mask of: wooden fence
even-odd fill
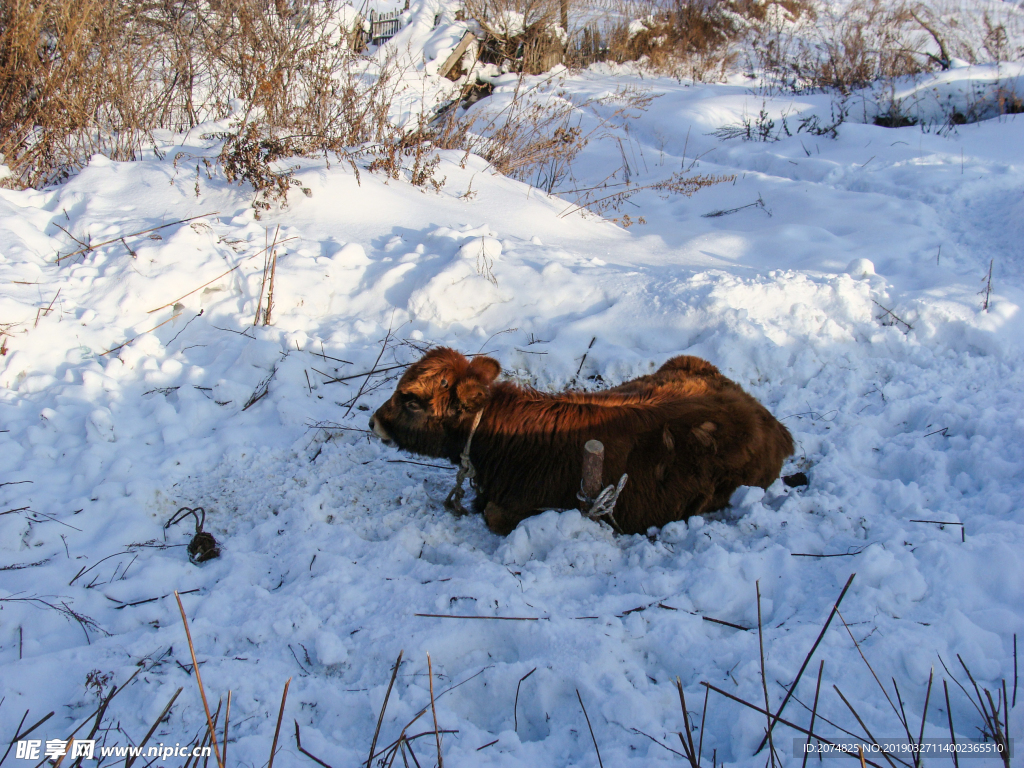
[[[370,43],[373,45],[379,45],[391,39],[400,30],[401,26],[400,16],[403,11],[399,10],[381,13],[371,10],[369,14],[370,30]]]

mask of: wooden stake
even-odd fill
[[[603,444],[597,440],[588,440],[584,447],[582,478],[582,492],[590,501],[580,503],[588,508],[582,510],[585,512],[589,510],[589,505],[600,493],[602,486],[603,464],[605,452]]]
[[[466,31],[457,46],[444,62],[438,72],[439,77],[445,77],[449,72],[462,57],[471,44],[475,41],[476,37],[472,32]]]

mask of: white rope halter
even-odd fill
[[[456,478],[456,484],[449,494],[444,503],[445,507],[458,516],[469,514],[462,504],[462,500],[465,494],[463,484],[466,479],[473,480],[476,475],[476,471],[470,460],[470,451],[473,437],[481,421],[483,411],[482,409],[476,413],[464,448],[460,457],[460,466]]]
[[[613,515],[615,506],[628,478],[628,474],[623,473],[616,485],[609,485],[602,490],[595,499],[591,499],[583,493],[582,487],[577,497],[588,509],[584,510],[583,514],[590,519],[597,519],[606,516],[612,526],[617,532],[623,533]]]

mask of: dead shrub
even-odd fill
[[[1024,58],[1024,8],[1015,3],[990,4],[979,12],[971,12],[956,0],[933,0],[926,5],[922,3],[913,5],[916,16],[933,40],[942,60],[957,57],[972,64],[995,63]]]
[[[477,21],[484,33],[479,52],[479,61],[497,65],[506,71],[530,74],[539,74],[562,62],[564,57],[566,35],[562,9],[569,7],[558,0],[465,0],[465,13]]]
[[[740,138],[746,141],[773,142],[781,140],[784,133],[787,137],[793,135],[789,128],[786,114],[781,115],[779,124],[771,117],[767,108],[767,103],[763,102],[757,117],[751,117],[745,113],[738,123],[727,125],[720,128],[712,134],[724,140]]]
[[[410,157],[417,183],[428,184],[430,162],[387,117],[396,86],[395,67],[360,56],[350,45],[351,35],[340,0],[294,6],[275,0],[180,0],[170,3],[99,0],[13,0],[0,4],[0,158],[12,170],[5,183],[14,186],[38,186],[61,181],[81,168],[95,152],[117,160],[131,160],[153,142],[153,130],[185,131],[211,120],[232,118],[229,129],[205,134],[222,142],[217,155],[176,158],[220,167],[230,181],[252,183],[257,211],[286,200],[295,167],[283,165],[292,157],[334,156],[348,161],[397,151],[400,158]]]
[[[77,171],[92,154],[100,153],[117,160],[135,159],[154,124],[154,104],[147,75],[153,63],[153,49],[127,5],[106,0],[82,0],[73,3],[60,0],[8,0],[0,5],[0,160],[11,169],[6,184],[36,186],[57,182]]]
[[[418,126],[415,131],[409,132],[395,130],[387,139],[369,148],[368,152],[373,158],[369,165],[370,172],[383,172],[389,179],[401,179],[403,171],[408,171],[408,180],[416,186],[425,187],[429,186],[439,193],[446,179],[437,179],[435,173],[440,163],[440,158],[434,149],[439,148],[448,148],[443,141],[439,141],[439,133],[429,125],[425,115],[421,114],[418,118]]]
[[[599,61],[627,62],[640,60],[657,72],[680,78],[706,82],[721,80],[737,62],[743,50],[754,51],[768,62],[777,62],[786,59],[788,48],[780,50],[778,42],[783,27],[789,27],[796,21],[813,21],[815,15],[811,0],[677,0],[667,3],[662,0],[610,0],[603,23],[589,23],[573,35],[566,56],[568,66],[583,67]]]
[[[858,89],[890,86],[896,78],[916,76],[931,71],[949,69],[955,56],[971,63],[998,62],[1024,55],[1024,13],[1013,7],[967,14],[957,3],[871,0],[857,0],[841,8],[815,0],[760,4],[751,0],[742,0],[747,8],[741,15],[746,26],[743,32],[750,73],[761,76],[763,91],[831,90],[845,96]],[[906,116],[893,113],[891,119],[900,124]],[[770,9],[759,15],[757,8]]]
[[[348,30],[339,26],[337,2],[305,7],[301,14],[269,0],[239,0],[211,5],[212,13],[204,13],[199,28],[206,48],[195,68],[222,94],[234,94],[235,102],[225,104],[223,95],[212,105],[215,113],[233,111],[236,116],[229,131],[209,135],[224,141],[217,160],[229,181],[250,183],[255,191],[253,206],[258,212],[286,202],[289,190],[298,183],[291,177],[298,165],[283,165],[288,159],[320,156],[344,159],[358,172],[354,160],[369,157],[371,171],[387,167],[396,179],[399,167],[385,158],[391,154],[403,157],[413,150],[404,133],[387,119],[397,79],[394,63],[379,64],[353,51]],[[178,113],[191,119],[194,86],[183,90]],[[427,179],[417,159],[416,183],[425,184]]]
[[[1010,35],[1005,21],[993,19],[992,15],[986,10],[983,14],[982,20],[985,32],[982,41],[982,49],[989,60],[996,62],[1005,61],[1011,56]]]
[[[671,195],[690,197],[700,190],[723,183],[729,183],[735,180],[735,175],[716,175],[704,174],[690,175],[680,170],[665,179],[647,184],[637,184],[627,181],[584,190],[561,215],[563,217],[583,209],[596,213],[603,214],[609,211],[618,211],[637,194],[646,191],[654,191],[663,198],[667,198]],[[646,223],[642,216],[635,222],[626,213],[623,217],[611,219],[626,229],[634,223]]]
[[[548,79],[528,87],[521,77],[507,104],[497,109],[478,109],[466,117],[454,109],[447,114],[434,138],[440,148],[457,149],[483,157],[500,173],[529,183],[549,193],[555,193],[559,184],[570,174],[573,160],[590,141],[609,136],[615,128],[647,109],[652,99],[646,92],[633,88],[623,88],[604,98],[575,102],[568,93],[555,90]],[[583,117],[593,118],[592,127],[584,129]],[[610,114],[604,114],[597,108],[610,108]]]
[[[766,94],[812,90],[832,90],[843,95],[872,84],[926,71],[939,61],[929,61],[927,32],[920,22],[918,10],[909,3],[878,0],[856,0],[840,9],[818,2],[766,4],[762,6],[749,0],[744,0],[745,9],[743,34],[749,73],[761,79],[762,92]]]
[[[1024,113],[1024,99],[1014,91],[1000,88],[997,92],[996,100],[1000,114],[1019,114]]]
[[[753,0],[741,0],[743,4],[737,6],[742,22],[741,38],[748,76],[760,78],[762,94],[767,95],[782,91],[797,91],[807,87],[806,72],[814,69],[814,62],[818,55],[813,42],[819,34],[817,4],[813,1],[759,4]]]
[[[926,45],[922,27],[912,8],[902,2],[890,3],[879,0],[856,0],[841,17],[830,16],[825,19],[825,34],[820,42],[822,55],[807,75],[814,86],[832,88],[842,93],[869,86],[873,82],[922,73],[928,69],[924,52]]]
[[[735,57],[730,45],[735,41],[739,27],[727,3],[677,1],[668,7],[653,1],[621,4],[607,17],[613,20],[602,25],[593,23],[576,32],[571,40],[566,56],[566,64],[575,67],[583,67],[599,61],[622,63],[639,60],[655,71],[700,81],[720,80]]]

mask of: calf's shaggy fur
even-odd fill
[[[497,380],[501,370],[497,360],[480,355],[471,360],[449,347],[431,350],[404,373],[392,397],[372,417],[369,424],[379,437],[408,451],[459,463],[477,412],[483,412],[471,444],[470,458],[476,470],[476,512],[482,512],[491,530],[507,535],[521,520],[546,508],[576,508],[582,469],[583,444],[594,438],[605,444],[603,485],[613,484],[626,472],[630,476],[614,510],[615,521],[624,533],[634,533],[726,506],[733,491],[740,485],[767,487],[779,476],[784,460],[794,451],[790,433],[763,406],[704,359],[687,356],[672,358],[655,373],[600,392],[571,391],[551,394]]]

